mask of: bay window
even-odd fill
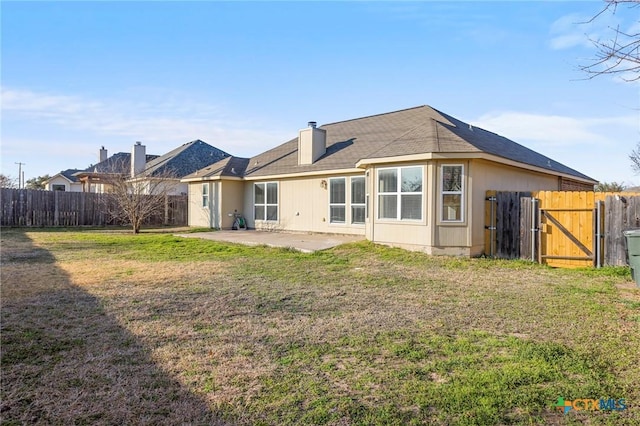
[[[405,220],[422,220],[423,188],[423,168],[420,166],[413,166],[409,167],[402,167],[378,169],[378,219]]]

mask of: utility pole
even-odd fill
[[[21,189],[24,185],[24,176],[22,170],[22,166],[27,164],[26,163],[18,162],[15,163],[15,164],[19,165],[18,182],[18,189]]]

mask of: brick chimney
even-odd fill
[[[99,151],[99,162],[102,162],[107,160],[108,156],[107,150],[106,150],[103,145]]]
[[[317,128],[315,121],[309,121],[308,127],[299,131],[298,146],[298,165],[308,165],[312,164],[323,155],[326,153],[326,130]]]
[[[132,149],[131,158],[131,177],[133,178],[144,170],[146,165],[146,146],[138,141],[135,144]]]

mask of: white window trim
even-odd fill
[[[410,166],[403,166],[379,168],[376,171],[376,201],[377,219],[380,221],[407,222],[411,222],[415,223],[424,221],[424,201],[425,185],[424,166],[420,165],[412,165]],[[422,175],[422,190],[419,192],[401,192],[402,178],[402,174],[401,170],[407,168],[420,168]],[[420,219],[402,219],[402,206],[401,195],[421,195],[420,212]],[[397,170],[397,186],[395,192],[380,192],[379,187],[380,187],[379,174],[383,170]],[[380,216],[380,195],[396,195],[396,201],[397,205],[396,210],[396,218],[384,218]]]
[[[349,223],[355,226],[361,226],[365,225],[367,218],[367,194],[368,196],[367,187],[366,176],[354,176],[350,177],[349,182],[349,211],[348,209],[350,218]],[[354,203],[352,195],[353,183],[353,179],[363,179],[365,186],[365,198],[363,203]],[[365,217],[363,222],[354,222],[353,215],[353,206],[358,207],[364,207],[365,211]]]
[[[441,223],[465,223],[465,171],[464,164],[456,163],[458,164],[440,164],[440,219]],[[451,220],[445,219],[443,210],[444,204],[444,195],[460,195],[461,201],[460,210],[461,208],[460,216],[460,220]],[[461,191],[444,191],[444,167],[461,167]]]
[[[369,217],[370,207],[369,209],[370,201],[370,172],[368,169],[365,174],[365,223],[369,223]]]
[[[210,183],[206,182],[202,184],[201,192],[202,200],[201,198],[202,204],[202,208],[209,209],[210,203]]]
[[[279,185],[279,181],[266,181],[262,182],[254,182],[253,187],[253,209],[254,221],[263,223],[266,222],[274,223],[278,223],[280,219],[279,204],[280,194]],[[267,195],[267,185],[271,183],[271,184],[275,183],[276,187],[277,195],[275,204],[271,203],[267,203],[268,196]],[[264,185],[264,203],[256,204],[255,199],[255,190],[256,186],[261,184]],[[276,206],[276,211],[277,219],[275,220],[266,219],[267,213],[267,208]],[[264,217],[260,219],[255,217],[255,206],[264,206]]]
[[[348,212],[347,208],[348,202],[347,202],[350,192],[347,187],[349,184],[350,180],[345,177],[334,177],[329,179],[328,191],[329,203],[329,212],[328,210],[329,224],[331,225],[344,226],[348,224]],[[345,203],[331,203],[331,181],[343,180],[345,188]],[[340,206],[344,208],[345,213],[345,217],[344,221],[340,222],[335,222],[331,220],[331,208],[334,207],[340,207]]]
[[[367,201],[367,191],[368,189],[366,175],[357,175],[355,176],[337,176],[328,179],[327,212],[328,222],[329,226],[333,226],[342,227],[347,226],[360,227],[364,227],[367,221],[368,208]],[[345,182],[345,203],[331,203],[331,180],[343,179]],[[365,203],[352,203],[352,178],[360,178],[364,179],[365,187]],[[345,209],[345,222],[331,222],[331,206],[343,206]],[[365,222],[353,222],[352,206],[360,206],[365,208]]]

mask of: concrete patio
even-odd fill
[[[203,232],[184,234],[175,234],[178,236],[188,238],[197,238],[241,244],[253,246],[264,245],[274,247],[292,248],[302,252],[309,253],[330,248],[347,243],[365,240],[364,236],[358,236],[327,234],[294,233],[284,232],[273,232],[250,230],[243,230],[231,231],[224,230],[220,231]]]

